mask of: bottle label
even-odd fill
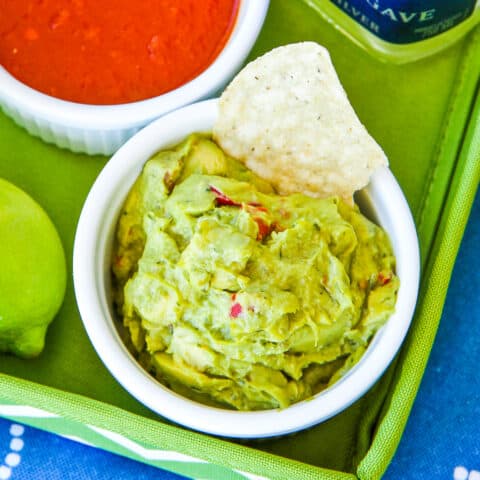
[[[329,0],[345,12],[359,24],[380,38],[391,43],[404,44],[424,40],[444,32],[460,23],[471,15],[475,6],[476,0],[333,0]]]

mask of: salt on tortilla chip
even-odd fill
[[[369,134],[356,115],[338,78],[327,50],[314,42],[303,42],[277,48],[248,64],[233,80],[221,96],[219,103],[219,115],[213,130],[214,139],[230,155],[244,162],[248,168],[272,183],[280,194],[299,192],[316,197],[324,197],[334,195],[350,198],[354,192],[368,184],[371,175],[378,167],[389,164],[385,154]]]

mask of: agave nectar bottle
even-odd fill
[[[447,47],[463,36],[480,21],[480,0],[306,0],[327,19],[354,41],[379,59],[400,63],[414,61],[435,53]]]

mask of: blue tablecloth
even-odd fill
[[[479,254],[480,238],[480,192],[476,199],[455,267],[440,327],[422,384],[398,451],[384,478],[388,480],[431,479],[480,480],[480,258]],[[89,479],[107,480],[111,479],[134,480],[150,479],[177,480],[181,477],[32,428],[18,425],[0,418],[0,480],[50,480]]]

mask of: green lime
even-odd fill
[[[29,196],[23,191],[7,181],[0,179],[0,352],[11,352],[22,357],[33,357],[39,354],[44,346],[46,331],[61,305],[64,297],[66,285],[66,265],[64,251],[56,229],[44,210]]]

